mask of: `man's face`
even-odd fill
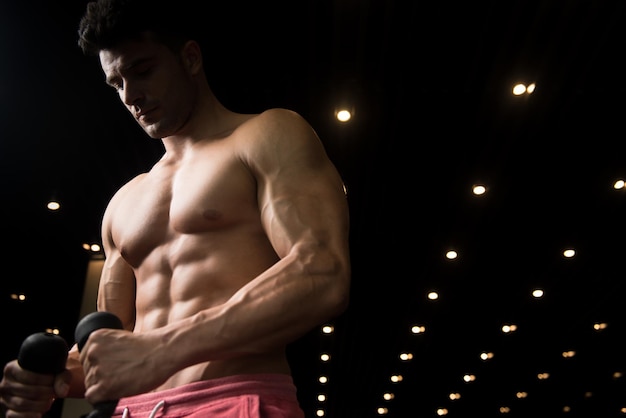
[[[189,116],[193,99],[193,86],[191,76],[187,73],[178,56],[164,45],[154,41],[148,35],[140,40],[127,41],[111,49],[102,50],[99,55],[101,66],[106,78],[106,83],[116,89],[121,100],[146,133],[154,138],[161,138],[176,134],[182,127]]]

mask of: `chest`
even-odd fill
[[[209,159],[203,158],[196,158],[174,166],[156,167],[123,196],[113,218],[113,238],[124,254],[149,252],[153,248],[165,244],[175,236],[182,234],[199,234],[223,229],[246,223],[258,222],[258,208],[255,181],[251,174],[237,158],[214,157]]]
[[[200,232],[207,229],[224,227],[234,223],[243,222],[251,216],[251,212],[256,214],[258,210],[255,182],[250,173],[237,159],[227,158],[216,158],[210,161],[197,160],[180,167],[162,186],[166,190],[170,191],[171,195],[164,194],[163,210],[168,209],[169,226],[177,232],[184,233]]]

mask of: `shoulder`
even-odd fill
[[[132,194],[134,190],[138,187],[142,180],[148,173],[141,173],[130,180],[124,184],[115,192],[111,198],[108,203],[105,211],[104,216],[105,221],[110,217],[110,213],[119,205],[119,202],[123,200],[126,195]]]
[[[314,173],[331,165],[330,161],[322,142],[313,128],[305,118],[295,111],[281,108],[273,108],[265,111],[247,120],[240,128],[237,141],[242,141],[238,147],[239,159],[258,177],[277,178],[274,176],[280,174],[283,181],[299,179],[305,173]]]
[[[258,157],[258,153],[265,154],[272,153],[275,157],[306,149],[307,153],[313,155],[311,147],[322,151],[322,144],[316,132],[307,120],[300,114],[292,110],[281,108],[271,108],[250,118],[237,129],[237,137],[245,143],[240,149],[249,156]]]
[[[258,134],[253,136],[263,136],[275,139],[280,139],[282,135],[286,134],[291,136],[301,134],[310,135],[315,134],[311,126],[305,118],[295,111],[283,108],[272,108],[253,116],[239,127],[243,130],[252,129]]]
[[[300,114],[293,110],[284,108],[271,108],[255,115],[250,120],[259,123],[269,123],[281,121],[304,121],[304,118]]]
[[[138,186],[141,182],[147,175],[149,173],[140,173],[121,186],[113,196],[112,200],[120,199],[124,195],[129,193]]]
[[[296,111],[284,108],[273,108],[264,111],[257,116],[262,122],[264,121],[269,123],[276,122],[303,123],[308,124],[305,120],[303,116],[296,112]]]

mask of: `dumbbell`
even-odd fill
[[[109,312],[102,311],[89,313],[81,319],[77,325],[74,335],[78,350],[81,351],[93,331],[104,328],[123,329],[122,321],[116,316]],[[119,400],[112,400],[95,404],[93,411],[88,414],[86,418],[111,418]]]
[[[65,370],[69,348],[65,340],[56,334],[45,332],[39,332],[29,335],[22,343],[18,355],[18,363],[23,369],[42,374],[51,374],[55,375]],[[108,312],[93,312],[82,318],[76,327],[74,335],[79,351],[83,348],[92,332],[98,329],[104,328],[123,329],[121,321],[117,316]],[[118,401],[107,401],[94,405],[94,409],[86,418],[111,418]]]
[[[18,355],[18,363],[23,369],[42,374],[51,374],[55,375],[65,370],[68,353],[68,346],[65,340],[58,335],[47,332],[40,332],[29,335],[22,343]]]
[[[37,373],[55,375],[65,370],[69,347],[64,339],[58,335],[47,332],[38,332],[31,335],[24,339],[20,347],[18,355],[18,363],[21,368]]]

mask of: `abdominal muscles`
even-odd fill
[[[136,270],[137,282],[136,305],[137,310],[135,332],[146,331],[164,326],[193,315],[200,311],[224,304],[241,288],[276,262],[278,258],[266,237],[259,231],[251,233],[250,229],[240,225],[226,232],[215,231],[198,235],[181,235],[152,251]],[[239,373],[272,372],[289,372],[283,350],[277,352],[260,354],[201,364],[184,369],[172,377],[161,389],[203,379]],[[207,238],[206,234],[214,235]]]

